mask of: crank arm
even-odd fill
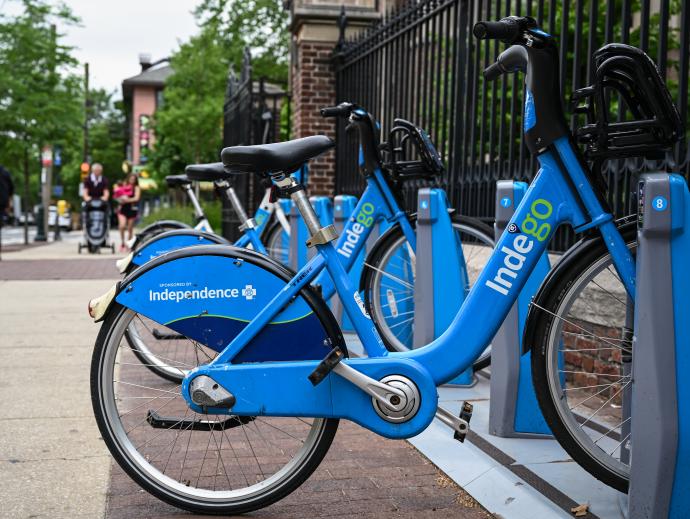
[[[380,382],[366,375],[344,363],[339,363],[331,370],[353,384],[385,406],[395,410],[406,397],[404,392],[389,385]],[[392,397],[397,397],[397,400]]]
[[[195,431],[221,431],[247,424],[253,421],[256,417],[248,416],[239,416],[233,415],[222,421],[212,420],[199,420],[183,419],[175,417],[163,417],[157,414],[155,411],[149,410],[147,414],[147,422],[155,429],[175,429]]]

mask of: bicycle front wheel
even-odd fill
[[[387,234],[367,258],[363,273],[365,290],[365,299],[370,314],[385,344],[390,351],[406,351],[413,347],[414,320],[415,256],[400,227],[396,227],[393,231]],[[452,215],[452,225],[462,249],[466,265],[470,288],[477,278],[493,250],[494,244],[493,230],[487,225],[476,219],[459,215]],[[474,371],[482,369],[490,364],[491,347],[489,346],[474,363]]]
[[[125,336],[133,320],[142,319],[133,311],[117,305],[110,312],[100,331],[93,356],[91,371],[92,404],[101,434],[112,455],[125,472],[143,488],[158,498],[180,508],[199,513],[235,515],[265,507],[294,491],[317,467],[327,452],[337,430],[338,420],[291,417],[243,417],[232,415],[199,415],[190,410],[180,392],[180,385],[161,377],[140,362]],[[167,367],[173,370],[187,370],[210,361],[216,353],[187,338],[187,346],[192,355],[179,356]],[[158,355],[159,369],[168,359]]]
[[[536,395],[544,417],[555,437],[572,458],[596,478],[622,492],[627,492],[629,480],[631,451],[630,436],[631,419],[629,402],[632,380],[632,305],[603,240],[597,238],[583,241],[563,257],[540,290],[531,307],[526,335],[526,345],[531,347],[532,375]],[[635,225],[620,230],[628,246],[635,252]]]

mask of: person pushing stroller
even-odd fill
[[[84,243],[79,243],[79,252],[86,247],[92,253],[99,252],[101,247],[109,247],[114,253],[114,245],[108,245],[110,187],[108,181],[103,175],[103,166],[99,163],[94,163],[91,168],[91,173],[85,180],[83,185],[82,224],[84,231]]]

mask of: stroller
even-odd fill
[[[100,248],[110,248],[113,254],[115,251],[115,247],[114,243],[109,243],[110,213],[109,203],[101,200],[91,200],[82,204],[82,226],[84,233],[84,240],[79,243],[79,255],[83,248],[87,248],[90,253],[100,253]]]

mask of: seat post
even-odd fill
[[[199,203],[199,202],[192,188],[191,184],[186,184],[185,189],[188,197],[192,203],[194,210],[195,214],[195,218],[198,220],[205,218],[205,214]]]
[[[290,176],[285,176],[281,174],[280,176],[273,176],[273,180],[280,189],[289,193],[292,200],[302,217],[310,236],[306,243],[307,247],[312,247],[316,245],[322,245],[338,239],[338,234],[333,224],[322,227],[321,223],[304,190],[303,186]]]
[[[225,194],[240,222],[239,230],[243,231],[247,229],[253,229],[257,227],[253,218],[249,218],[232,185],[226,181],[221,182],[216,182],[216,184],[219,188],[224,189]]]
[[[320,231],[321,227],[321,223],[303,188],[294,178],[288,176],[279,180],[275,180],[275,183],[282,189],[290,192],[290,196],[297,209],[301,215],[309,232],[312,237]]]

